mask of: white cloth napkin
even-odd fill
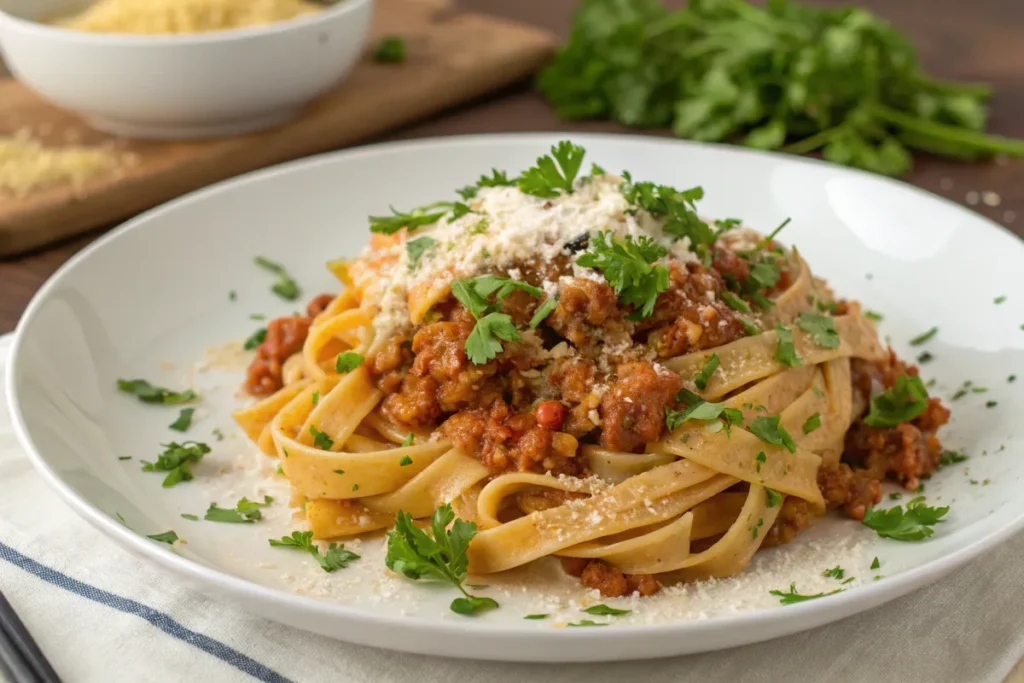
[[[935,683],[1001,683],[1024,651],[1024,536],[1018,537],[940,583],[872,611],[814,631],[751,646],[690,657],[637,662],[554,665],[507,664],[451,660],[393,653],[339,642],[269,622],[189,590],[155,567],[128,554],[75,516],[45,485],[23,454],[13,435],[4,397],[0,396],[0,586],[65,682],[265,682],[401,683],[519,683],[527,679],[555,683],[689,683],[809,681],[852,683],[922,682]],[[10,337],[0,337],[0,381],[5,373]]]

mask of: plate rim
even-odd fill
[[[355,627],[362,623],[389,630],[394,636],[387,649],[476,660],[539,662],[602,661],[651,658],[716,650],[764,641],[831,623],[873,608],[932,583],[1024,529],[1024,508],[1006,523],[946,555],[877,582],[872,582],[821,601],[812,601],[780,608],[763,609],[710,619],[634,625],[605,630],[543,629],[505,624],[481,627],[485,623],[475,619],[426,621],[416,618],[380,615],[369,610],[281,590],[189,560],[124,527],[80,495],[53,470],[31,440],[17,388],[27,329],[50,294],[66,275],[110,243],[135,230],[144,229],[157,217],[254,183],[338,161],[449,146],[511,144],[544,148],[564,138],[585,145],[588,140],[704,149],[806,165],[867,178],[907,190],[919,197],[939,201],[948,209],[963,213],[1020,242],[1021,238],[1002,225],[959,204],[904,181],[836,165],[822,160],[715,143],[705,143],[646,135],[551,131],[441,136],[368,144],[306,157],[260,169],[226,179],[158,205],[113,228],[67,260],[44,283],[33,296],[17,324],[8,357],[5,391],[15,436],[32,464],[51,488],[80,517],[123,548],[184,580],[188,588],[229,601],[245,611],[246,601],[256,601],[269,608],[297,611],[312,621],[326,619]],[[538,650],[520,650],[497,656],[460,652],[456,649],[440,652],[429,646],[438,639],[468,637],[524,645],[535,639],[568,644],[586,642],[594,651],[585,658],[543,656]],[[624,658],[600,647],[627,639],[655,638],[660,642],[675,636],[681,637],[679,648],[655,647],[660,654],[635,653]],[[705,637],[720,636],[715,645],[688,650],[681,638],[698,631]],[[344,641],[379,647],[372,638],[361,639],[358,632]],[[426,628],[432,637],[421,640],[404,636],[420,636]],[[750,638],[748,630],[759,632]]]

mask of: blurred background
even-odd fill
[[[0,47],[17,78],[0,79],[0,333],[12,330],[31,296],[62,262],[105,231],[147,208],[212,182],[288,159],[369,142],[443,135],[517,131],[597,131],[671,135],[807,153],[900,178],[970,207],[1021,234],[1024,206],[1024,143],[986,135],[1024,138],[1024,3],[1017,0],[807,0],[803,2],[720,0],[686,2],[648,3],[632,0],[376,0],[344,0],[309,19],[241,30],[251,36],[224,53],[226,32],[202,36],[81,36],[72,28],[33,29],[41,9],[62,6],[49,0],[0,0],[0,8],[21,19],[0,23]],[[197,114],[184,106],[207,100],[223,109],[285,83],[295,86],[279,95],[297,103],[294,109],[265,118],[265,128],[235,135],[233,125],[188,128],[178,124]],[[863,100],[883,101],[886,116],[864,118]],[[214,65],[222,62],[231,54],[230,84],[217,83]],[[321,79],[342,81],[305,105]],[[305,56],[302,30],[322,52]],[[774,68],[775,86],[754,72]],[[373,25],[367,32],[358,26],[363,10]],[[163,45],[138,53],[138,40]],[[154,14],[167,4],[153,0]]]

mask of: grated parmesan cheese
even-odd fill
[[[65,28],[89,32],[141,34],[184,34],[226,30],[263,25],[287,20],[321,11],[323,6],[304,0],[100,0],[79,14],[54,23]]]
[[[27,196],[36,189],[61,185],[71,185],[76,193],[80,193],[89,181],[105,174],[119,176],[124,169],[137,163],[137,156],[101,147],[70,146],[60,147],[47,147],[37,140],[26,130],[20,130],[13,136],[0,136],[0,195],[10,195],[18,198]]]

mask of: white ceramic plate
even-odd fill
[[[364,557],[345,570],[327,575],[301,554],[269,547],[266,539],[302,527],[285,505],[287,485],[274,474],[275,465],[246,442],[228,418],[242,373],[214,363],[194,371],[206,348],[244,338],[259,325],[249,314],[280,315],[294,310],[270,294],[270,276],[253,265],[253,256],[264,255],[286,264],[309,296],[335,287],[324,260],[357,253],[367,240],[366,216],[441,199],[493,167],[517,173],[559,138],[533,134],[458,138],[376,146],[307,160],[244,176],[167,204],[114,231],[71,260],[39,292],[19,326],[8,387],[18,434],[37,468],[69,505],[106,535],[201,589],[273,620],[353,642],[421,653],[525,661],[595,661],[685,654],[760,641],[819,626],[883,603],[938,579],[1024,526],[1022,399],[1007,375],[1024,371],[1024,249],[1019,239],[969,211],[898,182],[808,160],[730,148],[648,138],[576,135],[592,162],[678,187],[705,186],[704,215],[739,217],[765,232],[790,216],[783,240],[798,245],[815,272],[828,278],[837,291],[887,315],[881,328],[901,354],[917,355],[906,340],[935,325],[941,330],[926,348],[936,356],[923,372],[938,379],[932,394],[948,397],[967,379],[990,390],[954,401],[954,419],[944,432],[947,445],[970,453],[970,461],[944,469],[926,483],[929,503],[953,507],[934,537],[922,543],[889,542],[851,520],[830,520],[801,535],[792,545],[761,553],[741,577],[642,600],[605,601],[634,610],[605,628],[557,628],[587,616],[578,609],[598,600],[549,566],[506,577],[470,578],[503,606],[476,619],[449,612],[452,590],[398,579],[383,568],[380,537],[349,545]],[[114,388],[119,377],[143,377],[177,388],[196,386],[204,395],[192,430],[184,436],[166,429],[178,410],[144,405]],[[140,472],[139,459],[154,459],[161,443],[177,438],[202,440],[214,447],[188,483],[162,490],[161,475]],[[266,493],[279,497],[258,525],[234,525],[186,521],[180,515]],[[840,585],[820,572],[839,563],[854,580],[839,594],[782,608],[767,591],[794,583],[802,594],[833,590]],[[170,548],[142,537],[170,528],[187,542]],[[521,618],[536,611],[553,615],[537,622]],[[227,436],[219,442],[210,434],[217,427]],[[877,555],[881,569],[868,568]]]

